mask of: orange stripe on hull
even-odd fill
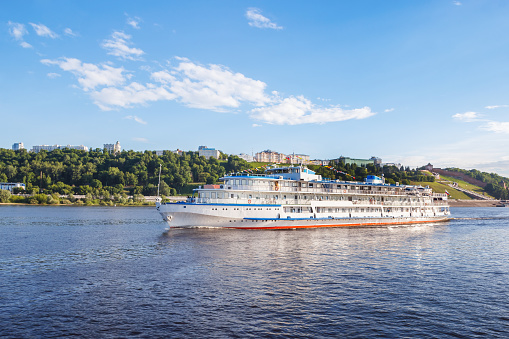
[[[344,224],[322,225],[313,225],[291,226],[278,226],[256,227],[226,227],[224,228],[241,229],[247,229],[251,230],[260,229],[285,229],[308,228],[313,228],[336,227],[341,227],[364,226],[373,226],[396,225],[417,224],[428,223],[443,222],[451,220],[450,218],[444,218],[446,219],[434,220],[415,221],[401,222],[391,222],[369,223],[354,223]]]

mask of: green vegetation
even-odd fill
[[[479,194],[483,194],[489,196],[482,187],[480,187],[464,181],[460,179],[442,175],[440,175],[440,182],[442,182],[457,183],[459,187],[467,190],[475,192]]]
[[[450,194],[449,198],[452,199],[472,199],[463,192],[457,190],[447,185],[440,182],[428,182],[423,186],[428,186],[433,189],[434,192],[439,193],[446,193],[446,191]],[[422,183],[416,182],[412,182],[411,184],[415,185],[424,184]]]
[[[161,196],[190,195],[193,189],[205,184],[215,184],[225,173],[248,171],[267,165],[267,163],[249,163],[235,156],[227,156],[221,153],[221,159],[199,157],[198,152],[184,152],[180,155],[167,151],[161,157],[150,151],[141,152],[125,151],[114,155],[98,148],[89,152],[67,149],[49,152],[29,153],[25,150],[15,151],[0,148],[0,182],[21,182],[26,184],[26,191],[16,190],[12,193],[24,193],[27,197],[0,192],[0,201],[20,202],[38,204],[112,204],[128,205],[145,204],[143,196],[157,196],[158,175],[161,167],[161,181],[160,192]],[[324,178],[352,181],[362,181],[369,175],[384,175],[386,183],[392,184],[399,183],[405,185],[414,184],[432,187],[437,192],[444,192],[447,188],[452,198],[463,199],[469,198],[465,194],[439,183],[435,183],[435,177],[426,171],[391,166],[377,167],[373,165],[361,166],[340,163],[327,166],[308,165],[308,167]],[[449,169],[469,175],[488,184],[484,189],[454,178],[444,178],[458,183],[461,187],[481,193],[487,193],[497,198],[507,199],[507,189],[502,188],[504,183],[509,183],[509,179],[475,170],[468,171],[457,169]],[[76,199],[75,195],[85,196],[81,199]],[[260,169],[254,173],[261,173]]]
[[[66,199],[70,203],[75,203],[74,195],[84,195],[83,204],[133,204],[142,203],[142,196],[157,196],[158,175],[161,166],[161,179],[160,194],[166,196],[181,194],[191,194],[192,189],[203,183],[213,184],[227,172],[244,170],[250,168],[247,162],[235,156],[231,156],[220,163],[217,159],[200,157],[197,152],[184,152],[181,156],[167,151],[161,157],[150,151],[141,152],[125,151],[118,154],[111,154],[100,149],[96,149],[89,152],[67,149],[49,152],[29,153],[25,150],[19,151],[0,149],[0,182],[21,182],[26,184],[26,192],[17,191],[13,193],[23,193],[32,195],[24,202],[43,204],[58,203],[52,194],[70,196]],[[21,202],[20,198],[16,198],[17,202]],[[42,192],[42,196],[36,195]],[[132,198],[128,199],[129,194]]]

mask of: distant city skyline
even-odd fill
[[[0,49],[4,52],[0,72],[0,109],[4,127],[0,136],[0,147],[9,149],[16,142],[23,142],[25,146],[46,144],[95,145],[121,140],[123,149],[144,150],[176,149],[197,150],[200,145],[209,145],[232,154],[252,154],[254,150],[275,149],[288,154],[295,152],[309,154],[318,159],[331,159],[343,155],[367,159],[373,155],[412,167],[423,166],[430,162],[437,167],[457,167],[509,175],[509,108],[507,71],[509,3],[472,1],[382,2],[323,1],[318,4],[304,1],[259,1],[255,3],[229,1],[149,2],[74,2],[52,1],[0,2]]]

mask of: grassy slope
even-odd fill
[[[481,187],[471,184],[460,179],[441,175],[440,177],[440,181],[443,180],[454,182],[458,183],[459,187],[482,194],[486,194],[484,190]]]
[[[452,199],[472,199],[465,194],[465,193],[458,191],[453,188],[449,187],[448,185],[436,182],[411,182],[412,185],[420,185],[425,186],[429,185],[433,190],[433,192],[440,193],[445,193],[446,189],[450,194],[449,198]]]

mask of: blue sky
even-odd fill
[[[9,148],[15,142],[24,142],[26,148],[41,144],[68,144],[95,147],[119,141],[124,149],[145,150],[197,150],[199,145],[208,145],[229,154],[249,153],[270,149],[284,153],[303,153],[319,159],[336,158],[341,155],[357,158],[381,157],[384,162],[399,162],[407,166],[421,166],[430,162],[437,167],[475,168],[509,176],[509,81],[509,1],[378,1],[150,1],[0,1],[0,54],[0,111],[3,127],[0,136],[0,147]]]

